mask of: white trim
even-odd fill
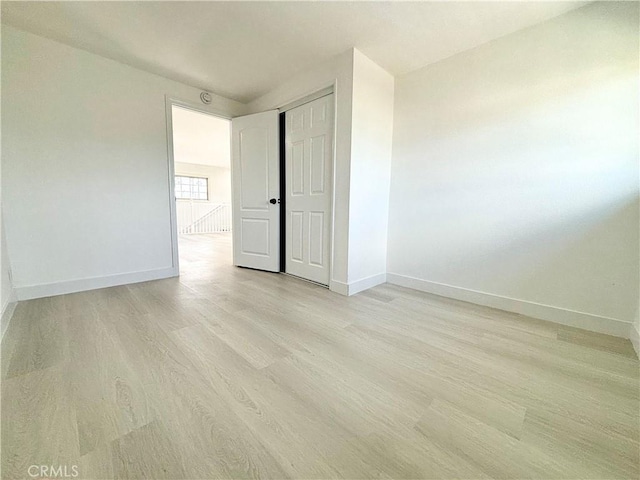
[[[632,324],[631,323],[629,330],[629,338],[635,350],[637,356],[640,358],[640,332],[636,326]]]
[[[353,295],[376,286],[384,283],[387,281],[387,277],[386,273],[382,273],[374,275],[349,283],[349,296]]]
[[[338,94],[338,81],[336,77],[332,82],[330,86],[333,92],[333,121],[332,144],[332,165],[330,182],[332,191],[330,202],[330,236],[328,248],[329,248],[329,274],[330,278],[329,285],[330,290],[343,295],[348,295],[348,288],[345,283],[333,279],[335,270],[335,246],[336,230],[335,226],[336,200],[337,187],[336,189],[337,167],[337,144],[338,106],[337,102]],[[348,239],[348,228],[346,234]],[[334,284],[333,289],[330,285]]]
[[[285,105],[278,108],[279,112],[283,113],[289,110],[291,110],[297,107],[334,93],[334,86],[333,84],[330,86],[322,89],[312,93],[304,96]]]
[[[168,182],[169,189],[170,223],[171,246],[172,254],[172,267],[178,272],[180,271],[179,266],[178,234],[177,219],[177,212],[175,192],[175,168],[173,139],[172,108],[175,101],[166,95],[165,99],[166,119],[167,153],[167,160]]]
[[[136,283],[167,278],[178,276],[178,270],[174,267],[170,267],[145,271],[134,272],[82,279],[46,284],[19,287],[15,287],[16,298],[21,301],[26,300],[53,296],[109,287]]]
[[[499,309],[565,325],[624,338],[629,338],[632,323],[621,320],[528,301],[501,296],[473,290],[415,278],[399,274],[387,273],[387,279],[389,283],[442,296]]]
[[[208,115],[217,117],[222,118],[226,120],[230,120],[234,117],[226,113],[221,110],[219,110],[214,107],[203,105],[198,104],[166,95],[165,97],[166,101],[168,101],[173,105]]]
[[[348,284],[338,281],[334,280],[330,280],[330,282],[329,287],[330,291],[337,293],[341,295],[348,296],[349,294],[349,288]]]
[[[11,320],[15,311],[17,305],[17,301],[13,301],[16,300],[12,298],[4,305],[3,310],[1,316],[0,322],[2,330],[1,332],[0,339],[4,337],[5,332],[7,331]]]
[[[179,261],[178,238],[177,217],[174,178],[175,178],[175,164],[173,142],[172,107],[175,106],[191,110],[204,114],[221,118],[230,121],[232,117],[213,108],[196,105],[190,102],[166,95],[165,100],[166,129],[167,145],[167,163],[169,190],[170,212],[171,245],[172,253],[172,268],[176,270],[176,275],[179,275]]]
[[[312,98],[313,96],[323,92],[329,91],[329,89],[332,89],[332,93],[337,93],[337,85],[338,79],[334,78],[329,81],[323,82],[316,86],[307,90],[308,93],[304,93],[299,95],[296,95],[284,101],[278,103],[274,108],[279,110],[286,109],[290,109],[289,107],[295,103],[308,98]],[[259,111],[255,111],[252,113],[259,113]],[[306,103],[311,100],[307,100],[306,102],[300,104]],[[315,98],[320,98],[319,96]]]
[[[384,283],[387,281],[387,276],[384,272],[379,274],[373,275],[350,283],[346,283],[334,280],[330,281],[329,289],[334,292],[346,296],[350,296]]]

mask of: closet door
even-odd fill
[[[279,167],[279,128],[278,111],[274,110],[232,119],[232,172],[233,194],[232,210],[233,218],[233,249],[234,265],[275,272],[280,271],[280,219],[279,192],[280,188]]]
[[[290,274],[325,285],[329,285],[330,265],[330,235],[331,231],[333,140],[334,104],[333,93],[286,112],[285,155],[285,169],[286,187],[285,208],[286,214],[285,271]]]

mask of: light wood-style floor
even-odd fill
[[[387,285],[348,299],[292,277],[236,268],[230,264],[230,236],[192,236],[181,239],[182,277],[20,303],[2,345],[2,478],[27,478],[30,465],[78,465],[79,478],[272,478],[502,478],[639,478],[639,364],[629,342]]]

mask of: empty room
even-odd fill
[[[448,1],[177,2],[1,1],[1,13],[1,248],[1,474],[2,479],[525,479],[639,479],[640,470],[640,2]]]

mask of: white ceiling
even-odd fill
[[[583,5],[588,2],[427,2],[148,2],[20,2],[2,1],[2,21],[13,26],[99,54],[112,59],[244,102],[252,100],[267,92],[295,73],[354,47],[394,75],[406,73],[504,35],[543,21]]]
[[[172,106],[172,121],[174,156],[175,162],[187,163],[230,168],[230,161],[231,155],[230,148],[231,144],[230,121],[218,117],[197,112],[189,109]]]

